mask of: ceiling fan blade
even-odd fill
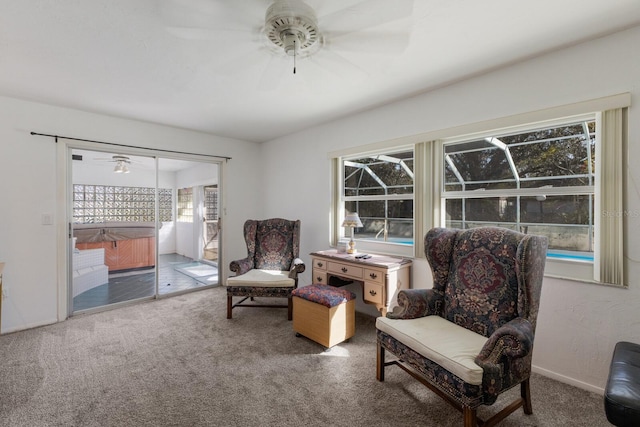
[[[368,72],[345,57],[329,49],[322,49],[318,54],[309,58],[318,68],[329,73],[334,77],[343,78],[361,78],[364,76],[368,76]]]
[[[187,40],[219,40],[236,39],[239,37],[245,37],[251,34],[249,31],[229,29],[216,29],[200,27],[191,27],[167,26],[166,29],[169,33],[176,37]]]
[[[399,55],[405,50],[409,43],[410,33],[386,33],[367,31],[361,31],[356,33],[338,34],[340,33],[329,33],[325,35],[325,47],[335,50],[350,52],[359,52],[363,53],[388,55],[392,54]]]
[[[328,31],[335,31],[344,33],[360,31],[371,28],[411,16],[414,0],[365,0],[355,5],[329,14],[319,18],[321,28],[325,28]]]
[[[271,57],[271,53],[266,48],[253,46],[253,47],[233,56],[225,57],[219,59],[214,67],[216,73],[222,75],[229,75],[236,74],[243,71],[257,67],[266,62]]]
[[[218,14],[216,2],[201,0],[192,1],[188,0],[163,0],[161,4],[160,9],[163,20],[171,26],[184,27],[208,27],[211,23],[211,19]]]
[[[160,9],[167,31],[176,36],[181,38],[194,40],[203,39],[207,40],[223,37],[225,33],[239,34],[244,33],[250,34],[255,23],[260,21],[260,17],[248,16],[245,12],[238,13],[235,7],[229,7],[240,2],[215,1],[209,0],[163,0]],[[219,25],[220,21],[225,22],[224,26]]]
[[[286,73],[292,73],[293,67],[293,58],[289,57],[285,57],[278,55],[272,55],[263,70],[258,83],[258,89],[265,91],[276,90],[280,85]],[[290,62],[286,60],[290,58]]]

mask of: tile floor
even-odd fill
[[[115,303],[153,296],[155,289],[155,271],[151,270],[147,272],[139,271],[128,274],[113,274],[109,276],[109,283],[91,289],[73,298],[73,311],[76,312],[103,306]],[[204,287],[205,285],[186,275],[174,270],[174,265],[192,262],[191,258],[176,254],[159,255],[159,266],[157,270],[159,275],[159,294],[164,295],[184,290]]]

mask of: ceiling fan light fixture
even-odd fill
[[[321,37],[317,25],[317,19],[315,13],[311,7],[302,1],[297,1],[293,2],[280,0],[276,0],[267,10],[265,17],[265,23],[264,32],[266,37],[273,45],[284,50],[287,55],[292,56],[308,56],[317,50],[320,46]]]
[[[125,161],[121,160],[118,160],[115,167],[113,172],[116,173],[129,173],[130,171],[127,166]]]
[[[299,44],[298,36],[294,34],[288,33],[283,36],[283,41],[284,49],[285,53],[289,56],[296,56]]]
[[[114,173],[123,173],[124,171],[124,164],[122,161],[118,161],[114,169]]]

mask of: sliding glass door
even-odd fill
[[[115,153],[72,149],[72,219],[71,290],[72,312],[79,312],[138,299],[151,298],[156,294],[156,184],[155,158]],[[164,203],[165,210],[159,209],[165,215],[170,212],[171,205]],[[159,189],[161,195],[170,194],[171,188]]]
[[[71,197],[70,282],[69,286],[71,313],[91,311],[138,300],[155,298],[215,286],[220,282],[217,265],[218,237],[218,207],[219,165],[215,163],[75,149],[71,149]]]
[[[159,183],[164,179],[175,188],[176,201],[175,220],[170,223],[163,223],[159,233],[159,294],[164,295],[187,290],[219,285],[218,253],[219,243],[218,223],[219,201],[218,194],[220,166],[216,163],[210,163],[160,158],[158,162],[159,174]]]

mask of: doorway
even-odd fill
[[[203,205],[204,215],[203,220],[204,226],[202,231],[203,243],[203,261],[217,264],[218,260],[218,242],[219,228],[218,203],[218,185],[210,185],[203,188],[204,195],[203,199],[204,203]]]
[[[215,286],[219,283],[219,272],[217,266],[217,251],[219,246],[217,214],[220,164],[211,162],[108,152],[73,148],[69,150],[71,159],[71,197],[73,205],[71,210],[70,269],[70,314],[92,311],[140,300],[153,299]],[[190,196],[190,204],[186,210],[183,206],[185,195]],[[216,195],[207,201],[206,193],[211,193],[215,187]],[[192,189],[202,189],[202,195],[195,194]],[[191,188],[191,194],[181,190]]]

